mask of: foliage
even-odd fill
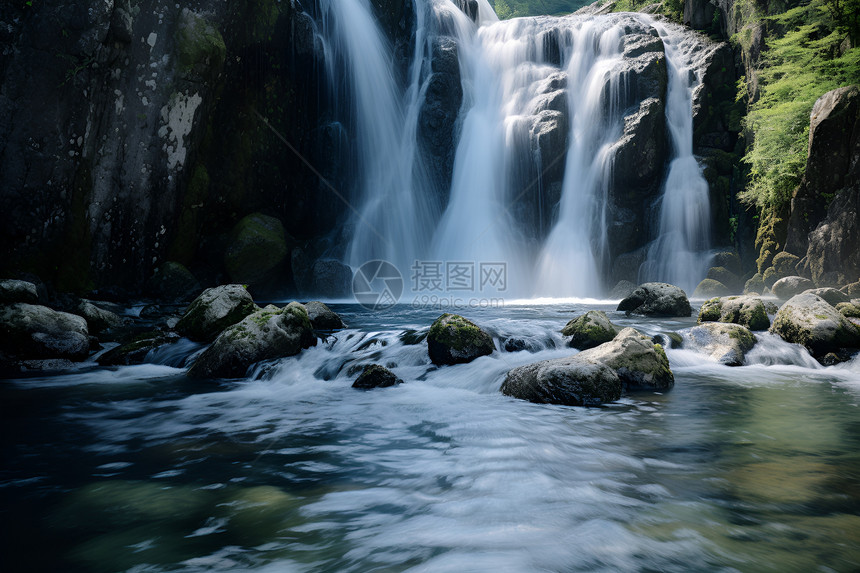
[[[544,15],[562,15],[574,12],[579,9],[591,3],[592,0],[490,0],[499,18],[504,19],[527,16]]]
[[[860,82],[860,49],[842,47],[849,33],[847,28],[834,18],[828,4],[836,0],[813,0],[808,4],[795,7],[779,14],[761,17],[757,12],[752,15],[766,22],[771,30],[759,73],[760,97],[750,108],[745,125],[753,133],[753,142],[744,160],[750,168],[750,183],[740,198],[748,203],[763,207],[778,208],[788,202],[804,171],[808,144],[810,113],[815,102],[821,95],[838,87]],[[844,18],[849,22],[856,16],[859,0],[839,0],[853,9]],[[739,98],[746,98],[747,85],[739,81]],[[743,47],[745,26],[734,39]]]

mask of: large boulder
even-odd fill
[[[495,348],[492,337],[485,331],[474,323],[460,315],[445,313],[438,318],[432,325],[427,337],[429,357],[434,364],[445,365],[467,363],[481,356],[492,354]]]
[[[593,361],[608,366],[618,375],[620,381],[627,390],[666,390],[674,386],[674,376],[670,369],[668,359],[661,345],[655,343],[649,338],[632,328],[625,328],[611,341],[591,349],[582,351],[578,356],[581,360]]]
[[[855,184],[838,194],[829,205],[825,218],[809,235],[808,248],[803,260],[804,270],[817,285],[842,285],[855,281],[860,274],[860,184]]]
[[[738,324],[717,322],[707,322],[690,330],[688,337],[689,343],[687,347],[705,354],[717,362],[730,366],[740,366],[744,364],[746,354],[752,349],[756,342],[755,336],[746,328]]]
[[[36,285],[28,281],[7,279],[8,280],[0,280],[0,304],[20,303],[35,304],[38,302],[38,294]]]
[[[113,312],[99,307],[87,300],[81,300],[76,309],[75,314],[82,316],[86,320],[90,334],[98,334],[108,329],[122,325],[124,322],[122,318]]]
[[[788,342],[802,344],[815,356],[821,356],[841,348],[860,348],[860,328],[851,322],[835,308],[817,295],[810,293],[802,293],[791,298],[780,308],[770,329],[771,332],[778,335]]]
[[[807,255],[809,262],[816,262],[806,249],[814,243],[827,242],[824,237],[814,239],[809,235],[824,219],[832,214],[838,219],[838,212],[827,199],[836,196],[832,203],[837,203],[841,191],[847,187],[856,175],[856,156],[860,140],[860,88],[856,86],[846,86],[826,93],[815,102],[810,117],[809,141],[806,167],[802,181],[793,194],[785,250],[798,255]],[[837,261],[819,261],[819,266],[838,273],[839,266],[830,266]],[[857,214],[854,210],[854,236],[858,233]],[[856,199],[847,202],[857,205],[856,196],[860,186],[854,185]],[[860,263],[860,256],[854,256],[855,263]],[[816,284],[821,282],[813,275]]]
[[[568,342],[569,346],[582,350],[588,349],[610,341],[618,334],[620,328],[613,324],[603,311],[588,311],[587,313],[569,321],[561,331],[562,335],[571,337]]]
[[[642,284],[628,297],[622,300],[617,307],[617,311],[623,311],[627,313],[656,316],[691,316],[692,309],[684,291],[676,286],[665,283],[654,282]]]
[[[168,261],[156,268],[151,278],[147,281],[146,288],[149,293],[157,298],[172,301],[187,301],[192,299],[202,291],[199,283],[192,273],[183,265],[177,262]]]
[[[15,359],[67,358],[73,360],[82,360],[88,357],[90,345],[89,333],[85,319],[76,315],[56,311],[44,306],[21,303],[0,306],[0,349]]]
[[[221,333],[212,345],[199,356],[189,370],[188,375],[195,378],[235,378],[244,376],[250,366],[260,361],[296,355],[303,349],[314,345],[316,341],[306,310],[302,305],[294,302],[281,309],[271,304],[258,310]]]
[[[281,271],[286,257],[289,251],[286,234],[282,222],[278,219],[258,213],[253,213],[240,220],[232,230],[230,242],[225,254],[225,266],[232,282],[253,285],[262,283]]]
[[[757,294],[762,295],[766,286],[762,274],[757,273],[750,278],[750,279],[746,281],[743,291],[744,295],[753,293]]]
[[[707,273],[706,278],[715,280],[723,284],[735,293],[740,292],[744,282],[733,272],[724,267],[718,266],[714,266],[709,269]]]
[[[780,279],[773,284],[772,289],[773,294],[778,298],[782,300],[787,300],[796,295],[815,287],[814,283],[808,279],[798,276],[790,276]]]
[[[352,388],[367,389],[390,387],[404,382],[392,372],[383,366],[376,364],[372,364],[364,367],[362,372],[352,385]]]
[[[210,288],[206,290],[192,302],[177,324],[176,329],[179,333],[193,340],[203,342],[209,342],[215,339],[224,329],[237,323],[258,309],[250,294],[244,286],[234,284]]]
[[[347,265],[335,259],[320,259],[314,263],[312,271],[312,289],[313,293],[326,298],[342,298],[351,295],[353,275],[352,269]]]
[[[325,304],[318,301],[311,301],[304,304],[313,328],[317,330],[335,330],[345,328],[346,326],[342,319]]]
[[[501,392],[506,395],[536,403],[555,404],[573,406],[595,406],[620,399],[623,385],[617,374],[606,365],[586,360],[577,355],[572,357],[543,361],[519,367],[509,371],[501,387]]]
[[[752,330],[767,330],[770,326],[767,309],[763,301],[759,298],[751,296],[728,296],[709,300],[702,305],[698,319],[699,323],[712,322],[731,323],[738,324]]]

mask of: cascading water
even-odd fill
[[[347,257],[353,267],[379,257],[395,263],[406,277],[415,260],[507,263],[508,296],[600,296],[606,286],[614,248],[608,208],[614,189],[615,154],[628,117],[647,95],[636,94],[625,51],[628,34],[660,37],[670,73],[665,97],[665,117],[673,152],[657,210],[660,223],[651,233],[647,259],[639,270],[641,279],[669,281],[691,290],[702,277],[709,237],[708,189],[692,152],[692,89],[699,80],[692,71],[690,34],[640,14],[525,18],[499,22],[486,0],[480,0],[474,23],[452,0],[415,1],[416,28],[414,53],[405,86],[397,82],[392,49],[379,29],[367,0],[321,0],[323,16],[321,34],[329,50],[330,78],[334,84],[348,78],[342,90],[350,99],[357,151],[354,230]],[[429,177],[419,140],[419,116],[426,97],[434,41],[441,33],[456,41],[463,95],[456,128],[450,194]],[[554,185],[548,175],[556,164],[564,166]]]
[[[709,188],[693,152],[692,94],[701,79],[693,73],[690,57],[691,43],[685,43],[686,36],[682,28],[654,24],[664,41],[669,69],[666,115],[675,157],[670,165],[661,202],[658,237],[649,248],[648,257],[640,272],[640,278],[644,281],[657,280],[678,285],[691,294],[706,272],[710,235],[710,217]]]

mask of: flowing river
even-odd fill
[[[354,305],[333,305],[350,326],[295,357],[263,364],[242,381],[189,381],[181,366],[199,347],[185,340],[150,358],[157,363],[111,369],[88,365],[61,375],[2,381],[2,559],[5,571],[452,571],[857,571],[860,563],[860,359],[823,369],[802,350],[761,332],[745,367],[723,367],[690,350],[666,348],[677,383],[669,393],[635,393],[603,408],[576,408],[533,404],[502,396],[498,387],[513,366],[571,354],[558,331],[577,311],[605,309],[614,322],[654,335],[691,328],[695,319],[632,319],[614,311],[614,305],[571,302],[462,311],[495,335],[497,351],[463,366],[433,367],[421,337],[441,311],[400,306],[374,314]],[[384,363],[406,382],[396,387],[366,391],[351,389],[359,364]]]

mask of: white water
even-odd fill
[[[163,571],[679,571],[851,571],[860,563],[856,444],[860,361],[823,369],[795,346],[761,332],[745,367],[729,368],[689,350],[666,348],[677,385],[668,393],[633,393],[606,407],[589,409],[533,404],[503,396],[498,390],[507,370],[519,365],[573,354],[558,332],[570,315],[595,305],[528,306],[473,312],[470,316],[493,334],[498,350],[471,363],[447,368],[430,364],[425,343],[407,344],[407,337],[425,332],[439,311],[396,308],[386,314],[353,307],[335,308],[351,326],[296,356],[258,366],[246,380],[193,382],[179,369],[150,364],[4,382],[2,396],[9,409],[0,496],[10,520],[3,554],[28,565],[10,570]],[[372,362],[387,364],[405,383],[367,392],[350,388],[359,366]],[[695,319],[635,321],[604,306],[612,321],[653,335],[692,327]],[[530,350],[506,352],[501,344],[509,335],[523,339]]]
[[[693,41],[680,27],[657,23],[644,14],[554,18],[546,17],[498,21],[486,0],[479,1],[479,20],[475,24],[449,0],[415,1],[416,30],[414,55],[405,82],[396,77],[392,49],[373,18],[368,0],[324,0],[321,34],[329,52],[330,78],[340,96],[349,101],[356,132],[357,176],[355,182],[353,232],[346,259],[354,267],[374,258],[394,262],[406,278],[414,260],[506,263],[509,286],[505,296],[601,296],[610,262],[606,211],[614,160],[612,145],[619,139],[631,102],[625,101],[621,51],[625,26],[659,31],[670,69],[665,110],[673,151],[648,259],[639,273],[644,279],[671,282],[691,290],[704,275],[709,235],[708,190],[692,152],[692,90],[700,80],[691,70]],[[457,41],[464,98],[457,127],[452,184],[446,205],[428,178],[417,142],[418,117],[426,93],[433,40],[443,32]],[[538,142],[539,122],[547,116],[547,88],[553,78],[567,83],[566,102],[560,112],[568,121],[567,147],[559,146],[556,158],[542,157]],[[553,216],[544,216],[546,196],[539,167],[555,160],[564,162],[561,196],[548,206]],[[561,65],[546,61],[544,39],[552,32],[561,54]],[[522,216],[522,201],[541,212]]]
[[[690,294],[705,275],[707,269],[710,232],[710,209],[708,185],[693,153],[692,91],[702,81],[694,73],[690,60],[691,43],[684,43],[687,36],[678,27],[655,24],[664,42],[669,70],[666,115],[675,157],[671,162],[661,201],[659,234],[648,250],[648,258],[640,271],[641,281],[660,281],[678,285]]]

